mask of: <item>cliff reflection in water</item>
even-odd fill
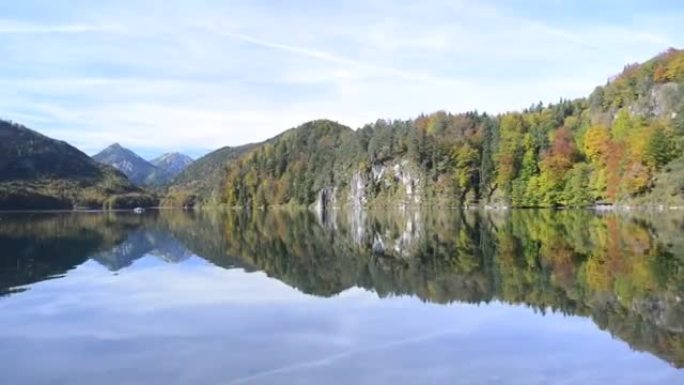
[[[323,220],[308,212],[268,212],[221,214],[162,212],[139,216],[124,214],[63,214],[7,215],[0,222],[0,296],[21,292],[35,282],[59,276],[92,258],[114,272],[130,265],[140,257],[152,255],[168,262],[180,262],[194,254],[220,267],[261,271],[306,293],[331,297],[351,287],[363,287],[381,296],[410,295],[434,303],[499,301],[530,306],[542,312],[553,311],[589,317],[600,327],[639,350],[647,351],[679,367],[684,366],[684,306],[681,301],[684,286],[684,260],[683,219],[666,215],[644,216],[596,215],[587,211],[562,211],[513,211],[508,213],[412,212],[355,213],[340,212]]]

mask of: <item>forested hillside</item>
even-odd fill
[[[169,188],[162,204],[166,206],[191,206],[199,203],[215,205],[223,199],[223,181],[227,165],[247,153],[254,148],[254,143],[236,147],[224,147],[214,151],[194,161],[175,177],[172,184]]]
[[[119,208],[156,205],[156,199],[130,183],[123,174],[110,167],[99,164],[85,154],[65,142],[52,139],[20,125],[0,120],[0,210],[39,209],[102,208]]]
[[[259,145],[227,164],[222,181],[221,202],[230,206],[255,207],[289,204],[303,205],[405,203],[444,202],[450,204],[478,203],[520,207],[537,206],[582,206],[598,202],[684,205],[684,160],[681,155],[684,135],[684,51],[671,49],[644,63],[629,65],[618,75],[584,99],[564,100],[546,107],[540,103],[522,111],[494,116],[476,112],[456,114],[439,112],[406,121],[379,120],[356,131],[327,120],[310,122]]]

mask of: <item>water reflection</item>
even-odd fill
[[[427,302],[445,304],[455,302],[478,304],[500,302],[530,306],[540,312],[584,316],[639,351],[646,351],[679,368],[684,366],[684,246],[682,217],[658,215],[596,215],[587,211],[515,211],[508,213],[446,212],[425,213],[409,211],[373,213],[339,212],[322,219],[308,212],[264,212],[233,214],[162,212],[139,216],[111,213],[3,215],[0,224],[0,295],[12,295],[31,288],[33,283],[63,275],[87,261],[96,262],[114,272],[127,268],[144,256],[155,256],[160,262],[178,263],[196,255],[216,266],[262,272],[305,293],[323,297],[334,296],[357,286],[375,292],[379,297],[413,296]]]

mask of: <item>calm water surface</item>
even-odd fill
[[[156,211],[139,216],[119,213],[0,214],[0,383],[5,384],[644,384],[684,384],[684,267],[684,215],[595,215],[585,211],[516,211],[508,213],[340,213],[319,218],[310,213],[205,214]]]

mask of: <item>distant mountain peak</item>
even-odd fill
[[[166,183],[170,178],[164,171],[159,169],[141,157],[131,150],[124,147],[118,143],[114,143],[103,150],[99,153],[93,156],[96,161],[113,167],[124,173],[132,182],[138,185],[158,185]]]
[[[120,143],[116,142],[108,146],[103,150],[100,152],[109,151],[117,151],[126,150]]]
[[[172,152],[166,153],[157,158],[149,161],[141,157],[133,151],[123,146],[118,142],[112,144],[92,157],[99,162],[114,167],[122,172],[134,183],[138,185],[148,185],[159,186],[167,183],[193,162],[193,159],[186,155],[178,152]]]
[[[172,177],[175,177],[188,167],[194,160],[187,155],[177,152],[169,152],[171,153],[166,153],[150,161],[151,164],[163,170],[167,173]]]
[[[124,153],[128,155],[129,156],[133,155],[134,156],[138,156],[136,153],[131,150],[123,146],[120,143],[116,142],[105,148],[93,157],[94,158],[104,156],[105,154],[116,153]]]
[[[169,152],[161,155],[149,161],[154,164],[155,162],[162,161],[168,159],[180,159],[192,161],[194,160],[189,156],[185,154],[178,152]]]

